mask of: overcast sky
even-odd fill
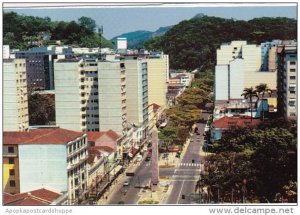
[[[10,11],[14,11],[20,14],[44,17],[48,16],[55,21],[67,21],[76,20],[82,16],[90,17],[95,20],[98,25],[103,25],[104,29],[104,36],[109,39],[120,34],[138,30],[145,30],[154,31],[161,27],[177,24],[180,21],[192,18],[199,13],[204,13],[205,15],[236,19],[247,20],[257,17],[261,17],[265,16],[270,17],[282,17],[297,18],[297,7],[289,6],[271,6],[231,7],[200,7],[162,7],[132,8],[62,8],[48,9],[44,8],[26,9],[4,9],[5,12]]]

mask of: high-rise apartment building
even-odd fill
[[[28,104],[27,88],[26,73],[26,63],[25,59],[16,59],[12,60],[6,59],[8,60],[3,60],[3,131],[22,131],[27,130],[29,125]]]
[[[67,60],[58,60],[55,64],[55,83],[56,95],[55,99],[56,107],[56,122],[59,127],[77,131],[100,131],[112,130],[116,132],[120,135],[124,135],[127,129],[126,112],[126,84],[125,65],[123,61],[100,62],[96,59],[71,59]]]
[[[155,103],[159,105],[162,109],[166,108],[167,102],[166,96],[167,90],[167,83],[169,79],[169,59],[168,55],[164,55],[162,52],[160,55],[155,56],[151,56],[147,59],[148,71],[148,103],[151,104]]]
[[[148,124],[148,82],[147,61],[140,59],[135,60],[125,60],[126,70],[126,78],[127,88],[126,86],[127,96],[126,100],[127,106],[127,119],[128,123],[137,125],[138,126],[143,126],[145,132],[143,133],[146,135]]]
[[[284,45],[279,45],[278,50],[278,111],[287,119],[291,118],[296,119],[297,117],[297,93],[296,95],[297,89],[297,43],[291,43]]]
[[[30,49],[25,51],[17,51],[15,54],[17,59],[18,58],[26,59],[26,64],[28,88],[29,93],[36,90],[54,90],[54,70],[53,66],[55,59],[59,58],[63,55],[69,55],[71,49],[67,47],[34,47]]]
[[[127,82],[125,65],[124,61],[110,61],[106,62],[98,62],[98,74],[99,86],[98,90],[99,96],[99,118],[100,130],[104,131],[110,129],[114,131],[120,135],[125,135],[127,131],[127,96]]]
[[[267,84],[270,89],[276,89],[277,80],[277,76],[276,72],[261,72],[262,60],[262,54],[261,47],[257,45],[250,45],[245,41],[233,41],[229,44],[222,44],[220,48],[217,51],[217,60],[215,80],[215,100],[239,99],[243,98],[241,95],[245,87],[246,88],[252,87],[254,88],[261,83]]]

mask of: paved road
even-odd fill
[[[200,168],[199,164],[201,163],[203,158],[201,158],[199,153],[203,143],[203,139],[204,139],[203,135],[205,124],[197,123],[198,130],[200,133],[200,135],[192,134],[191,141],[184,156],[181,161],[180,165],[175,169],[172,177],[173,183],[173,189],[169,197],[166,202],[166,204],[189,204],[191,203],[187,196],[195,193],[195,186],[200,174]],[[185,199],[182,199],[182,195],[185,195]]]
[[[182,158],[180,163],[177,167],[169,168],[163,168],[159,170],[160,176],[167,176],[171,178],[173,184],[173,188],[171,194],[164,204],[188,204],[191,202],[187,199],[181,199],[182,195],[187,195],[194,193],[195,189],[196,182],[199,178],[200,172],[200,165],[201,159],[199,153],[203,143],[203,135],[205,124],[197,123],[198,130],[201,134],[199,135],[194,134],[188,147],[185,154]],[[151,161],[145,161],[145,154],[142,161],[136,165],[134,172],[136,176],[132,177],[123,176],[121,180],[117,181],[117,184],[114,186],[113,191],[110,195],[107,204],[119,204],[121,201],[125,204],[137,204],[139,197],[140,188],[134,187],[138,185],[144,186],[150,184],[151,176]],[[123,184],[125,180],[130,180],[130,185],[124,187]]]
[[[150,184],[151,174],[151,162],[147,161],[145,161],[145,156],[144,159],[139,163],[134,172],[136,176],[132,177],[126,176],[122,177],[122,180],[118,181],[114,188],[114,190],[109,198],[108,203],[109,204],[119,204],[119,202],[123,202],[125,204],[137,204],[139,197],[140,188],[136,188],[135,186],[137,186],[141,185],[141,186]],[[131,181],[129,186],[123,186],[123,182],[127,180]],[[128,172],[130,171],[126,171],[124,172]]]

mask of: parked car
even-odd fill
[[[123,186],[129,186],[130,185],[130,181],[129,180],[125,180],[123,184]]]
[[[150,161],[151,160],[151,156],[147,156],[145,160],[146,161]]]

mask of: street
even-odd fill
[[[173,189],[170,195],[165,204],[187,204],[191,203],[188,198],[188,196],[195,193],[195,186],[200,174],[200,164],[203,158],[200,157],[200,149],[202,145],[204,139],[203,135],[205,124],[201,123],[197,123],[198,130],[200,133],[200,135],[193,134],[189,145],[178,167],[174,169],[174,173],[172,177]],[[182,195],[186,196],[182,199]]]
[[[160,168],[159,173],[160,177],[166,177],[170,178],[173,188],[169,196],[163,204],[187,204],[191,203],[187,197],[195,193],[195,186],[200,174],[200,168],[201,158],[199,153],[203,142],[203,135],[205,124],[201,123],[196,123],[200,135],[193,134],[187,147],[185,154],[180,158],[180,162],[177,166],[170,168]],[[145,161],[145,154],[143,159],[137,163],[132,163],[129,169],[123,173],[124,175],[120,177],[116,183],[111,189],[113,189],[111,193],[108,196],[107,204],[137,204],[140,196],[139,194],[143,189],[138,187],[143,187],[147,186],[150,187],[151,173],[151,161]],[[125,176],[126,172],[134,172],[134,176]],[[129,186],[123,186],[123,185],[125,181],[129,181]],[[186,199],[182,199],[182,195],[185,195]]]

